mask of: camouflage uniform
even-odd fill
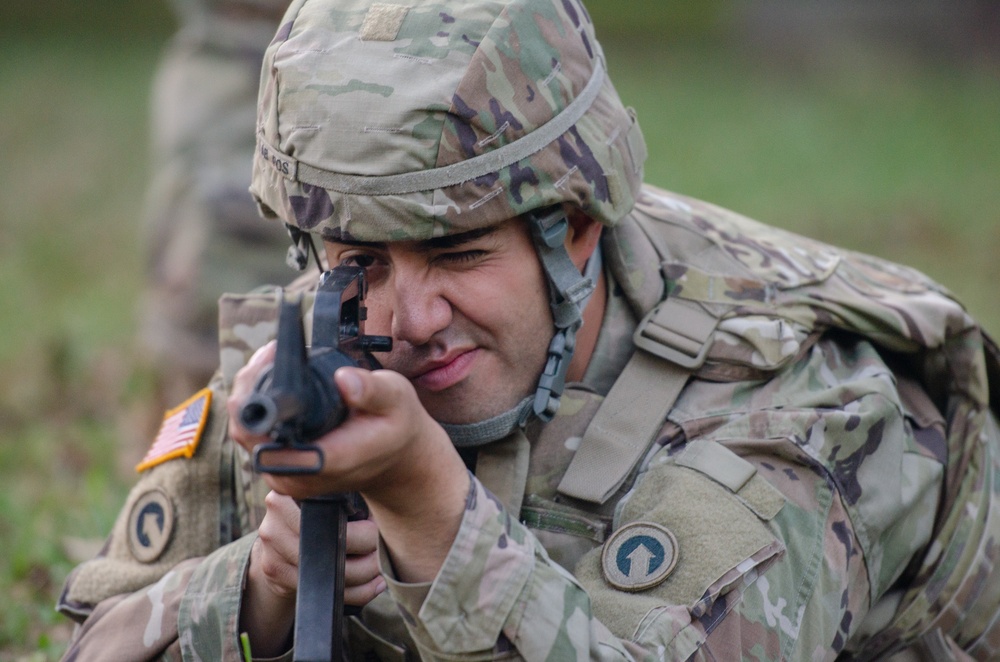
[[[607,80],[586,14],[576,1],[414,2],[412,8],[353,0],[295,2],[265,59],[253,190],[264,212],[309,230],[378,241],[439,236],[502,221],[551,204],[568,203],[607,225],[601,249],[609,290],[606,313],[582,383],[568,385],[554,420],[539,420],[479,449],[464,518],[450,552],[433,584],[405,584],[395,580],[384,552],[380,563],[389,588],[347,624],[351,659],[868,659],[900,654],[905,659],[992,659],[1000,642],[1000,581],[993,569],[1000,532],[1000,439],[987,388],[998,367],[995,348],[940,286],[911,270],[769,228],[716,207],[635,183],[644,157],[641,135]],[[238,616],[249,551],[263,513],[263,485],[226,431],[225,396],[236,370],[274,331],[274,293],[225,298],[221,312],[222,356],[206,427],[194,457],[163,462],[142,472],[102,555],[74,570],[59,606],[84,624],[70,648],[69,659],[103,658],[111,649],[125,658],[239,659]],[[404,98],[428,112],[401,112],[384,98]],[[345,72],[337,49],[366,52]],[[433,81],[445,78],[456,92],[443,100]],[[403,154],[412,160],[376,159],[376,154]],[[554,125],[557,137],[531,142]]]
[[[979,660],[996,656],[999,579],[991,569],[996,556],[1000,436],[988,407],[985,353],[975,325],[928,280],[915,272],[765,228],[704,203],[648,189],[633,214],[604,241],[614,285],[597,352],[583,384],[570,385],[555,421],[528,425],[525,444],[517,435],[482,449],[467,513],[449,558],[433,586],[395,583],[383,558],[390,588],[349,625],[354,658],[406,659],[405,649],[429,659],[647,659],[866,659],[900,646],[913,646],[930,660],[959,645]],[[88,645],[121,650],[125,659],[155,657],[160,647],[188,651],[190,659],[237,659],[239,593],[265,490],[225,431],[224,389],[246,353],[273,332],[273,296],[227,298],[223,313],[223,369],[213,386],[219,393],[202,446],[193,459],[171,461],[145,472],[121,514],[104,556],[76,569],[60,605],[67,613],[89,617],[69,659],[87,659]],[[635,472],[604,504],[569,498],[558,490],[580,440],[609,387],[599,375],[620,372],[633,350],[625,342],[640,315],[663,297],[660,258],[667,260],[669,300],[718,306],[720,315],[705,361],[685,387]],[[617,589],[606,580],[600,553],[611,535],[631,522],[655,522],[673,531],[679,552],[677,567],[663,582],[637,593]],[[154,488],[167,491],[177,514],[173,542],[154,563],[137,563],[126,543],[134,502]],[[642,231],[656,226],[672,252],[659,256]],[[141,641],[151,631],[163,636],[147,647]]]
[[[171,404],[205,383],[217,366],[216,299],[225,291],[245,291],[265,283],[285,282],[291,272],[281,264],[289,239],[281,228],[261,223],[247,188],[253,150],[255,101],[263,52],[287,4],[287,0],[174,0],[181,27],[162,57],[151,94],[153,175],[147,194],[143,233],[149,271],[139,339],[150,360],[163,375],[165,396]]]

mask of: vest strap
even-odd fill
[[[580,446],[558,488],[561,494],[594,503],[604,503],[617,491],[643,458],[692,373],[704,363],[719,317],[698,302],[670,297],[652,309],[639,324],[633,336],[637,349],[607,395],[584,434]]]
[[[708,351],[711,345],[710,340],[719,323],[719,317],[708,311],[700,302],[679,298],[670,298],[657,305],[641,320],[632,338],[637,346],[644,350],[680,366],[695,369],[703,364]]]
[[[622,374],[612,387],[585,433],[580,445],[558,487],[558,491],[567,496],[598,504],[606,502],[619,488],[645,453],[654,436],[658,432],[691,373],[688,369],[661,359],[642,350],[637,350],[629,361]]]

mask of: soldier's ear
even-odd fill
[[[572,208],[567,215],[569,226],[565,241],[566,249],[575,266],[582,271],[584,266],[594,251],[600,239],[603,226],[580,210]]]

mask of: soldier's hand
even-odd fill
[[[444,430],[423,408],[411,383],[399,373],[387,370],[370,371],[358,368],[341,368],[333,376],[349,414],[342,424],[313,443],[323,451],[324,463],[320,473],[304,475],[268,475],[264,477],[272,489],[298,499],[330,493],[361,492],[370,508],[403,512],[426,508],[416,504],[433,502],[438,494],[451,483],[459,484],[463,499],[468,487],[467,471]],[[250,437],[250,449],[257,441]]]
[[[279,598],[293,600],[297,590],[300,523],[300,508],[292,498],[271,491],[265,499],[266,513],[258,531],[258,538],[251,555],[251,572],[259,572],[268,589]],[[377,554],[378,529],[372,520],[347,521],[346,540],[346,560],[344,584],[344,602],[349,605],[364,606],[385,589],[385,582],[378,571]]]
[[[271,657],[284,653],[290,645],[295,612],[299,526],[299,508],[291,498],[270,492],[265,499],[266,513],[258,529],[258,537],[252,546],[240,613],[240,631],[248,633],[255,654]]]
[[[258,537],[252,549],[241,613],[241,630],[250,633],[253,650],[280,654],[286,649],[293,624],[297,588],[300,523],[300,508],[292,498],[271,491],[265,498],[266,512],[258,531]],[[371,519],[347,522],[344,600],[346,605],[363,606],[387,588],[385,582],[379,573],[376,550],[378,533],[375,523]]]
[[[469,487],[469,474],[444,430],[424,409],[411,383],[399,373],[387,370],[370,371],[358,368],[340,368],[333,377],[349,414],[342,424],[313,443],[324,451],[324,463],[320,473],[303,475],[264,475],[264,479],[274,491],[299,499],[333,493],[359,492],[363,495],[393,558],[395,568],[403,581],[420,581],[433,579],[458,531]],[[229,401],[230,435],[250,452],[266,438],[249,434],[238,422],[238,410],[252,390],[261,372],[273,361],[274,345],[268,345],[258,351],[244,369],[237,374]]]
[[[323,469],[317,478],[340,486],[343,491],[358,491],[364,496],[391,557],[398,579],[411,582],[432,580],[446,557],[460,525],[470,485],[469,473],[443,428],[424,409],[411,383],[399,373],[387,370],[368,371],[356,368],[340,368],[335,375],[335,381],[350,412],[344,423],[319,441],[326,458]]]

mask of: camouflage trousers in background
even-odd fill
[[[182,400],[210,377],[218,364],[217,299],[224,292],[249,290],[261,284],[288,281],[291,274],[283,259],[289,240],[280,224],[262,221],[248,192],[254,143],[255,108],[262,54],[273,35],[288,0],[175,0],[174,6],[182,25],[162,56],[153,86],[151,103],[152,177],[147,191],[142,233],[147,265],[146,291],[140,304],[139,351],[142,365],[154,371],[158,394],[153,417]]]

